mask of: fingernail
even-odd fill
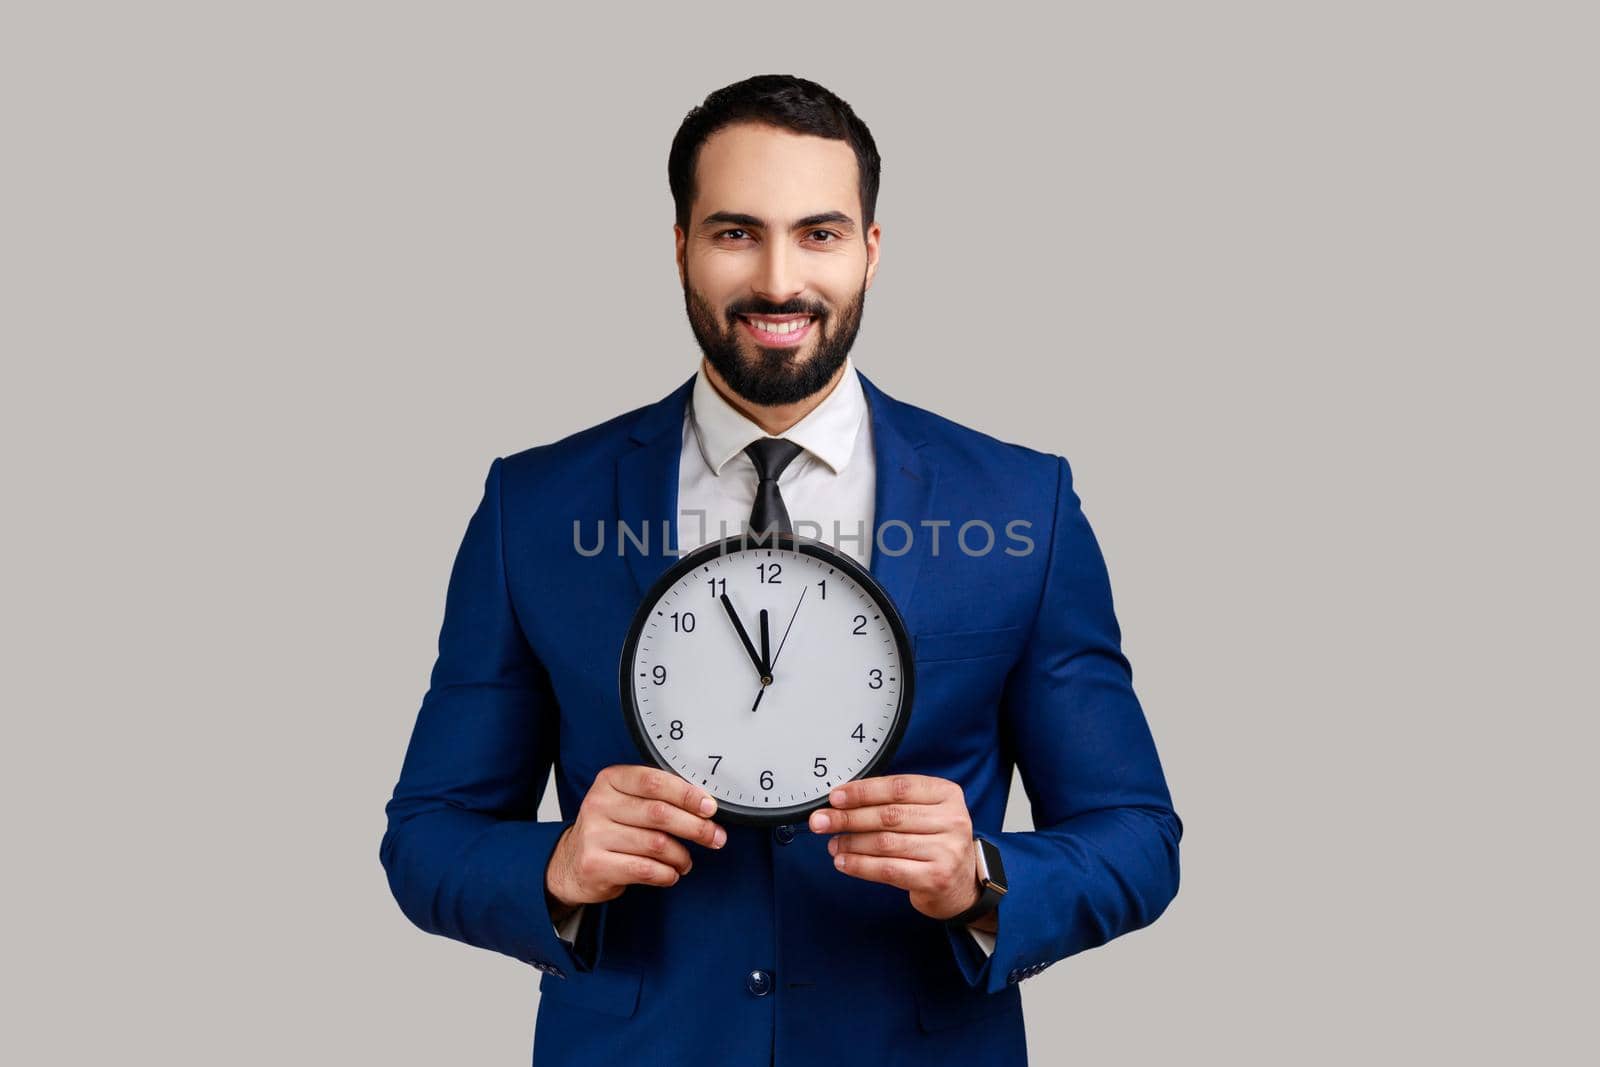
[[[682,873],[685,875],[691,871],[693,866],[691,861],[686,867]]]
[[[841,855],[835,856],[835,865],[836,869],[843,870],[845,867],[845,856]]]
[[[814,812],[810,819],[810,826],[813,831],[827,831],[829,824],[828,816],[820,812]]]
[[[699,808],[702,814],[708,816],[712,815],[716,809],[716,803],[714,799],[708,796],[703,798],[700,803]]]
[[[830,795],[830,803],[836,806],[842,805],[846,799],[846,793],[842,790],[833,790]]]
[[[837,854],[838,846],[837,838],[828,840],[827,848],[831,856],[832,855]]]
[[[723,828],[719,827],[714,831],[713,844],[715,848],[722,848],[727,839],[727,833]]]

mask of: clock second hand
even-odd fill
[[[797,600],[796,606],[783,636],[780,640],[778,648],[773,655],[772,659],[768,665],[767,674],[770,676],[789,634],[809,586],[807,586],[802,589],[801,597]]]

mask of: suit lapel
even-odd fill
[[[909,605],[930,539],[930,531],[920,524],[928,517],[937,477],[937,467],[919,451],[923,442],[893,399],[888,397],[858,371],[871,416],[876,475],[871,572],[887,592],[910,627]],[[905,551],[897,556],[883,550],[884,544],[893,552]],[[878,530],[882,530],[881,545],[877,539]],[[885,523],[896,523],[885,530]]]
[[[671,394],[645,410],[629,433],[636,447],[618,458],[616,469],[616,504],[618,520],[641,538],[648,531],[648,552],[640,551],[632,541],[619,541],[619,548],[626,558],[642,596],[678,557],[668,547],[675,543],[678,487],[683,418],[694,381],[693,376]],[[615,532],[620,540],[623,536],[620,528]]]

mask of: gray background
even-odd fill
[[[799,72],[844,95],[871,126],[883,153],[882,260],[855,355],[888,392],[1004,438],[1068,456],[1107,557],[1135,675],[1186,827],[1181,894],[1156,926],[1058,965],[1023,987],[1035,1063],[1572,1062],[1595,1055],[1578,1010],[1592,1008],[1595,511],[1596,23],[1575,3],[1252,3],[863,8],[733,4],[549,14],[531,4],[284,3],[7,4],[0,19],[4,537],[5,1022],[0,1057],[10,1062],[513,1064],[528,1057],[538,974],[521,963],[415,931],[390,899],[376,854],[387,800],[432,660],[450,562],[491,460],[659,398],[692,372],[697,356],[673,266],[665,154],[680,118],[711,89],[756,72]],[[1029,825],[1019,789],[1008,827]]]

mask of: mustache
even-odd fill
[[[781,305],[762,303],[745,303],[729,306],[727,313],[730,318],[737,316],[747,316],[760,317],[764,315],[784,315],[803,314],[819,319],[823,318],[827,312],[822,308],[796,301],[791,301]]]

